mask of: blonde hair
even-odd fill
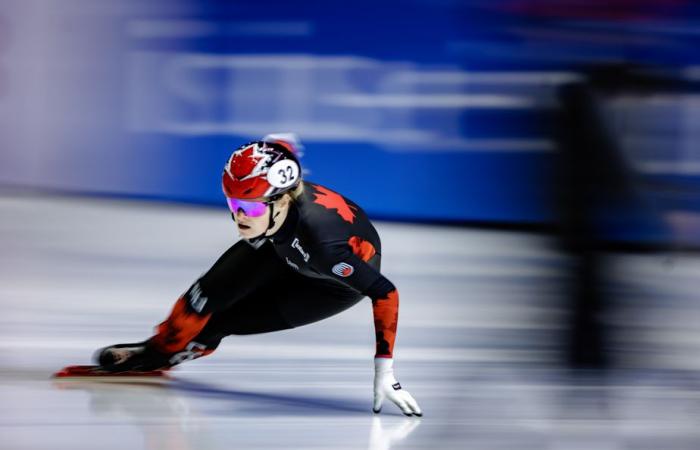
[[[302,180],[294,189],[287,192],[290,196],[293,201],[296,201],[304,192],[304,184]]]

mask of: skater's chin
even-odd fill
[[[238,232],[241,237],[247,239],[251,239],[257,237],[261,235],[263,231],[261,230],[257,230],[252,227],[240,224],[238,226]]]

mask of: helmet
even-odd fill
[[[294,152],[294,147],[283,141],[255,141],[246,144],[235,150],[225,166],[222,178],[223,191],[226,197],[239,199],[274,198],[296,187],[301,180],[301,170],[298,158]]]

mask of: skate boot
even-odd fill
[[[192,341],[185,348],[178,352],[167,354],[157,351],[149,340],[143,342],[114,345],[100,349],[95,353],[93,358],[98,365],[88,365],[68,366],[53,374],[54,378],[107,377],[111,379],[118,377],[124,380],[147,377],[154,377],[167,378],[166,372],[172,367],[183,362],[195,359],[210,354],[215,350],[216,346],[208,347],[203,344]]]
[[[169,364],[169,356],[159,352],[152,348],[146,340],[142,342],[112,345],[99,350],[95,353],[94,358],[99,367],[104,371],[116,373],[121,372],[146,372],[168,370],[173,364]]]

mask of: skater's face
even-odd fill
[[[270,204],[265,204],[265,199],[261,198],[248,201],[248,203],[241,205],[229,201],[229,206],[232,211],[235,209],[233,216],[237,226],[239,234],[243,239],[251,239],[260,236],[267,231],[270,234],[276,231],[284,220],[289,206],[290,200],[289,196],[286,195],[274,202],[274,214],[272,226],[269,230],[271,209]],[[254,205],[255,202],[260,202],[260,204]]]
[[[257,210],[255,215],[246,213],[243,209],[238,209],[233,215],[239,234],[242,238],[249,239],[257,237],[263,234],[268,229],[270,214],[270,209],[269,205],[265,205],[261,215]]]

